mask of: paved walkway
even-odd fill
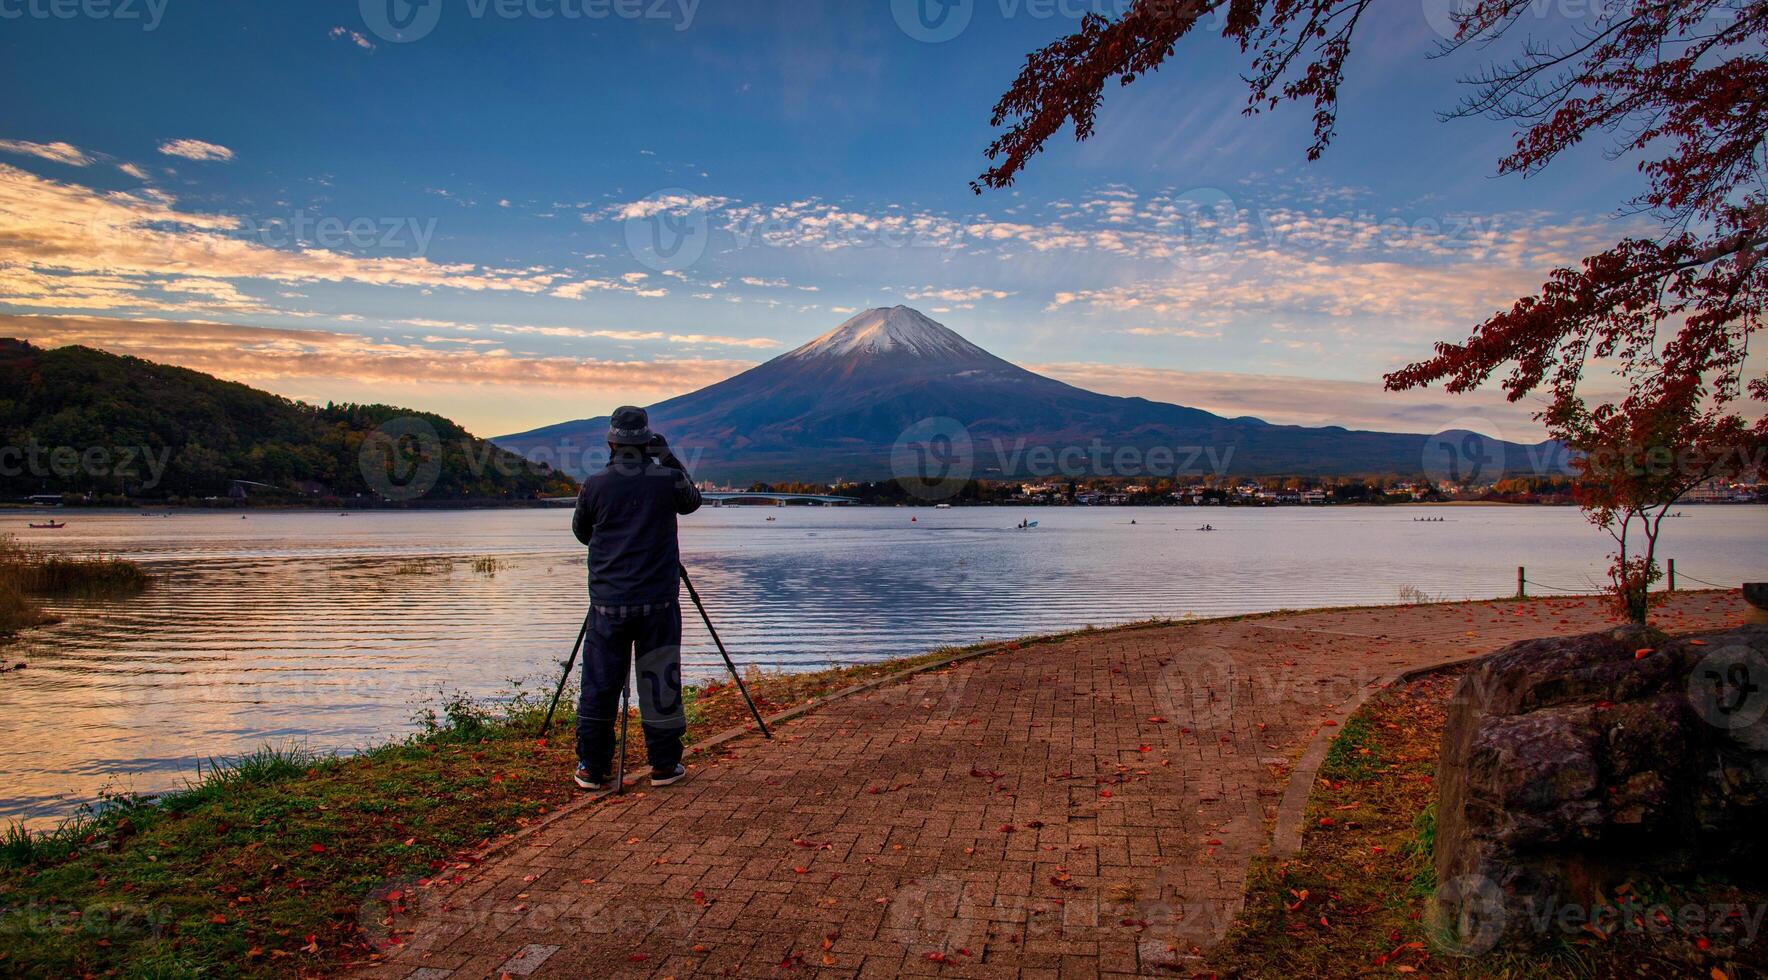
[[[1335,725],[1349,699],[1395,671],[1486,653],[1518,638],[1599,628],[1611,620],[1594,600],[1548,600],[1301,614],[1098,633],[975,659],[829,704],[781,729],[776,743],[742,738],[699,760],[690,782],[569,810],[455,879],[420,891],[413,935],[378,976],[419,978],[736,975],[760,978],[813,970],[835,977],[1189,975],[1239,908],[1248,861],[1267,848],[1290,771],[1314,735]],[[1671,628],[1738,623],[1741,600],[1711,593],[1678,597],[1665,618]]]

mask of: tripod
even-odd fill
[[[772,740],[771,733],[746,689],[742,679],[707,613],[703,603],[684,566],[678,566],[681,578],[725,663],[739,692],[764,738]],[[564,688],[585,640],[592,610],[584,620],[563,671],[537,737],[544,738],[549,729]],[[621,729],[617,752],[618,766],[616,793],[624,793],[624,764],[627,741],[629,681],[624,679],[620,711]]]

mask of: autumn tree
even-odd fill
[[[1768,164],[1768,2],[1758,0],[1645,0],[1601,12],[1562,43],[1508,38],[1532,6],[1530,0],[1475,0],[1454,14],[1455,35],[1444,47],[1508,45],[1511,55],[1466,81],[1470,94],[1451,115],[1499,117],[1518,126],[1515,150],[1498,161],[1498,173],[1528,176],[1587,139],[1610,138],[1613,156],[1635,160],[1647,190],[1624,206],[1659,221],[1654,238],[1626,238],[1574,268],[1554,269],[1540,289],[1477,325],[1464,343],[1438,343],[1434,355],[1386,376],[1391,391],[1441,383],[1450,392],[1470,391],[1495,378],[1512,402],[1542,390],[1548,403],[1538,417],[1579,458],[1578,497],[1593,521],[1617,537],[1612,591],[1628,617],[1644,621],[1661,517],[1683,493],[1706,478],[1761,471],[1768,419],[1745,422],[1742,404],[1768,401],[1768,378],[1746,376],[1748,341],[1761,325],[1768,284],[1768,194],[1762,172]],[[986,150],[992,165],[972,187],[1007,187],[1052,136],[1071,125],[1078,140],[1088,139],[1107,83],[1128,84],[1161,66],[1194,29],[1214,21],[1248,58],[1248,115],[1298,101],[1314,109],[1309,160],[1322,154],[1334,137],[1347,56],[1371,0],[1139,0],[1117,19],[1088,15],[1078,31],[1035,52],[994,110],[993,125],[1005,128]],[[1617,395],[1589,394],[1582,383],[1592,365],[1619,378]]]

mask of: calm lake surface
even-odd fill
[[[65,622],[6,647],[0,657],[30,667],[0,676],[0,818],[49,823],[105,790],[150,792],[183,785],[200,759],[244,753],[268,742],[344,751],[410,732],[417,710],[455,692],[494,697],[517,680],[549,689],[583,618],[585,561],[569,531],[570,510],[563,508],[491,512],[171,514],[67,512],[62,531],[31,530],[17,511],[0,515],[0,530],[34,546],[129,555],[158,574],[157,587],[127,603],[60,603]],[[1511,595],[1519,563],[1540,586],[1591,592],[1602,580],[1610,541],[1570,507],[1407,506],[1379,508],[707,508],[683,520],[684,557],[734,657],[765,669],[806,669],[924,651],[937,646],[1157,617],[1209,616],[1280,608],[1397,602],[1406,586],[1453,599]],[[1679,574],[1729,586],[1761,577],[1768,548],[1768,506],[1708,506],[1667,521],[1663,554],[1677,559]],[[706,678],[722,668],[690,605],[686,611],[687,673]],[[497,560],[490,574],[473,566],[480,557]],[[1034,530],[1015,529],[1022,516],[1040,522]]]

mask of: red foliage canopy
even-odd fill
[[[1530,42],[1513,61],[1467,81],[1474,87],[1458,114],[1500,116],[1521,123],[1515,151],[1499,162],[1500,173],[1531,174],[1592,134],[1618,132],[1616,153],[1638,155],[1650,189],[1631,204],[1660,217],[1665,229],[1661,239],[1627,239],[1573,269],[1557,269],[1539,291],[1477,326],[1466,343],[1438,343],[1434,356],[1387,376],[1393,390],[1443,382],[1450,391],[1470,391],[1508,364],[1503,386],[1513,401],[1545,384],[1553,395],[1545,419],[1555,434],[1576,445],[1594,423],[1576,389],[1590,358],[1611,359],[1630,389],[1619,411],[1713,421],[1743,395],[1768,400],[1768,380],[1743,378],[1749,337],[1761,324],[1768,277],[1761,255],[1768,238],[1768,203],[1764,199],[1764,137],[1768,135],[1768,3],[1761,0],[1665,0],[1615,9],[1563,47]],[[1314,109],[1314,138],[1307,155],[1317,157],[1333,138],[1346,59],[1369,0],[1140,0],[1116,20],[1089,14],[1076,32],[1034,53],[994,110],[993,123],[1009,126],[986,151],[993,165],[973,187],[1006,187],[1050,138],[1070,123],[1081,141],[1091,136],[1104,88],[1113,78],[1126,85],[1161,65],[1190,31],[1216,16],[1250,59],[1248,114],[1288,101],[1309,101]],[[1529,10],[1532,0],[1482,0],[1456,16],[1456,45],[1497,40]],[[1768,438],[1768,422],[1757,423],[1753,438]]]

